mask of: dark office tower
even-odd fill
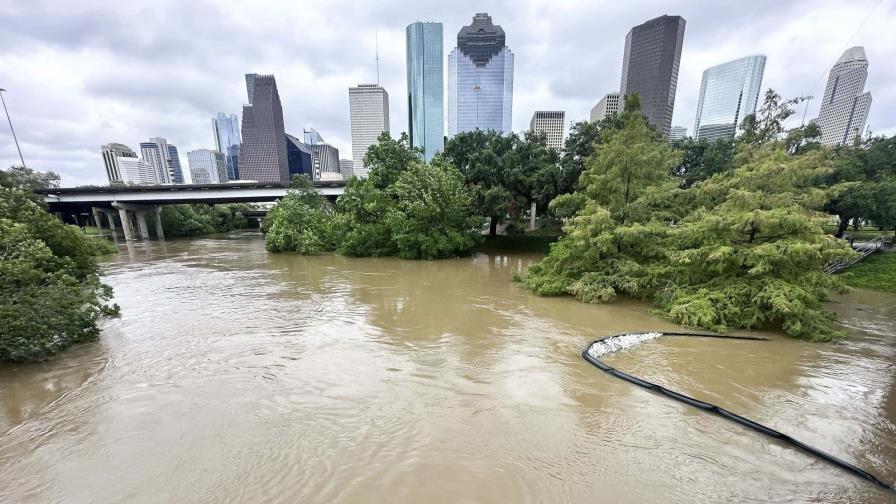
[[[240,150],[239,169],[241,179],[263,182],[289,182],[289,170],[282,108],[274,76],[250,74],[254,77],[250,79],[247,74],[247,90],[251,91],[250,104],[243,107],[242,130],[242,144]]]
[[[667,137],[670,131],[686,21],[682,17],[664,15],[632,28],[626,36],[620,91],[622,96],[639,93],[641,110],[649,122],[659,128]]]

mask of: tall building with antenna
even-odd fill
[[[353,172],[356,177],[365,178],[368,171],[364,162],[364,158],[370,146],[377,143],[378,137],[384,132],[389,132],[389,100],[387,91],[377,84],[359,84],[358,86],[349,88],[350,123],[352,146]]]
[[[825,90],[817,122],[822,134],[821,143],[827,145],[845,144],[862,135],[870,108],[872,98],[870,92],[863,92],[868,73],[868,61],[863,47],[857,46],[846,50],[831,69]]]

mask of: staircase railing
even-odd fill
[[[836,273],[845,269],[859,262],[868,256],[884,247],[884,238],[882,235],[874,238],[870,242],[851,243],[852,247],[860,254],[848,259],[838,259],[833,261],[826,266],[825,271],[830,274]]]

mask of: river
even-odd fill
[[[537,261],[536,255],[495,253],[435,262],[267,254],[258,233],[244,233],[121,247],[119,256],[104,263],[104,280],[114,287],[122,316],[105,321],[100,341],[78,346],[42,364],[0,366],[0,501],[13,503],[90,502],[701,502],[742,501],[889,502],[892,497],[863,480],[735,424],[656,395],[602,373],[579,356],[591,339],[624,331],[675,328],[635,302],[590,306],[565,298],[539,298],[510,282],[511,273]],[[771,342],[660,338],[605,358],[610,365],[706,400],[790,434],[893,482],[896,474],[896,296],[856,291],[830,304],[851,335],[835,344],[813,344],[771,335]]]

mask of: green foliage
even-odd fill
[[[652,301],[658,312],[681,324],[721,331],[739,327],[748,328],[777,324],[791,336],[822,340],[833,337],[832,317],[821,308],[830,288],[841,288],[840,282],[823,271],[829,261],[852,254],[847,246],[824,233],[825,215],[819,212],[828,196],[815,182],[833,170],[829,152],[817,150],[791,157],[776,143],[744,145],[731,167],[687,185],[669,173],[680,164],[679,154],[656,136],[638,113],[627,115],[624,129],[609,133],[580,179],[585,203],[565,227],[566,235],[553,245],[547,258],[531,267],[524,283],[539,295],[572,295],[584,302],[610,302],[620,294]],[[764,119],[757,123],[763,131],[778,131]],[[780,116],[779,108],[768,107]]]
[[[443,158],[459,169],[472,194],[474,213],[491,220],[490,235],[495,236],[497,225],[508,217],[517,219],[534,201],[538,211],[545,212],[550,201],[568,185],[568,177],[559,165],[559,153],[547,146],[543,136],[528,133],[521,137],[513,133],[503,135],[496,132],[478,130],[459,134],[448,141],[442,154]]]
[[[332,214],[333,210],[329,202],[319,194],[305,177],[297,176],[286,196],[278,202],[265,218],[262,229],[265,233],[265,242],[267,250],[274,252],[282,252],[289,251],[307,255],[335,249],[336,244],[334,234]]]
[[[835,236],[842,237],[851,221],[871,220],[883,227],[896,226],[893,206],[896,175],[896,136],[871,138],[853,145],[837,147],[834,152],[833,171],[821,178],[820,183],[830,187],[829,199],[825,206],[826,211],[839,217],[840,223]]]
[[[772,89],[768,89],[765,94],[763,102],[758,111],[745,117],[740,126],[742,133],[738,141],[749,145],[760,146],[779,140],[786,130],[784,122],[795,113],[794,106],[811,98],[803,96],[785,100]]]
[[[79,342],[95,339],[99,333],[96,323],[100,315],[117,313],[118,305],[106,305],[112,295],[111,288],[100,282],[94,256],[116,250],[114,246],[103,240],[88,237],[75,226],[67,226],[46,211],[25,191],[0,187],[0,361],[8,360],[17,361],[41,359]]]
[[[506,235],[500,235],[493,237],[487,237],[481,246],[488,249],[548,253],[550,250],[550,245],[559,239],[560,235],[541,235],[523,234],[510,236]]]
[[[390,231],[399,256],[406,259],[436,259],[466,254],[477,243],[481,220],[470,213],[471,199],[464,186],[463,178],[456,168],[445,161],[437,159],[431,164],[421,164],[401,174],[396,182],[387,191],[395,203],[386,213],[385,222]]]
[[[853,287],[896,293],[896,253],[888,252],[881,252],[872,255],[851,267],[840,275],[846,284]]]
[[[0,170],[0,187],[14,188],[26,191],[31,191],[43,188],[54,188],[59,187],[61,180],[60,176],[52,171],[44,172],[37,172],[27,167],[14,165],[7,170]]]
[[[163,229],[166,237],[183,237],[226,232],[246,227],[247,223],[241,212],[250,208],[247,204],[229,204],[217,205],[195,204],[182,204],[178,205],[165,205],[161,207],[161,217]]]
[[[692,138],[687,138],[673,143],[673,147],[681,151],[681,161],[675,169],[674,174],[682,179],[681,187],[686,188],[691,187],[696,183],[707,179],[715,174],[733,169],[733,162],[736,151],[736,142],[732,139],[719,139],[712,141],[704,139],[696,140]]]
[[[343,195],[338,200],[335,210],[305,181],[296,181],[296,186],[269,213],[263,228],[266,233],[266,244],[269,251],[294,251],[305,255],[333,250],[348,256],[397,256],[410,259],[437,259],[465,254],[477,243],[481,220],[471,211],[471,197],[459,172],[448,161],[438,158],[429,165],[421,160],[420,153],[409,147],[406,134],[396,141],[384,133],[377,144],[370,147],[365,159],[370,170],[368,178],[350,180]]]

